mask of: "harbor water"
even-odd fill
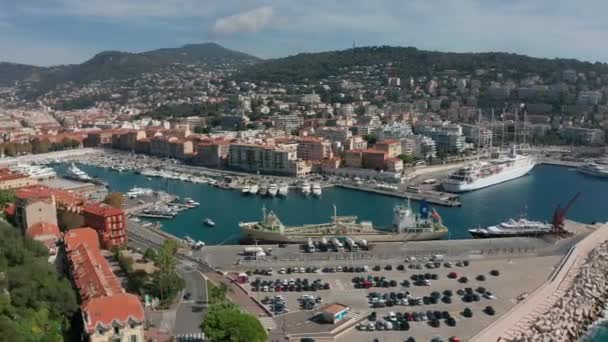
[[[241,237],[237,226],[239,221],[254,221],[262,219],[262,207],[275,211],[285,225],[293,225],[328,222],[333,214],[333,204],[337,207],[338,215],[357,215],[360,220],[372,221],[375,225],[388,228],[392,220],[392,209],[402,199],[354,190],[338,188],[325,188],[321,197],[304,197],[293,188],[286,198],[270,198],[243,194],[239,191],[227,190],[207,185],[159,178],[150,178],[129,172],[118,172],[107,169],[80,164],[81,169],[91,176],[100,178],[108,182],[111,191],[126,192],[135,186],[165,191],[183,198],[189,197],[201,203],[199,207],[179,213],[175,218],[161,221],[164,230],[178,236],[188,236],[209,244],[228,244],[237,243]],[[493,225],[524,213],[531,219],[550,221],[558,202],[564,206],[577,191],[583,192],[581,196],[568,213],[567,217],[581,222],[608,221],[608,181],[583,175],[570,168],[557,166],[539,165],[528,175],[512,181],[461,195],[462,207],[458,208],[436,207],[450,231],[449,238],[454,239],[471,238],[466,229]],[[215,221],[215,227],[206,227],[202,221],[208,217]],[[67,165],[60,165],[55,167],[60,174],[66,170]],[[415,210],[418,203],[412,203]]]

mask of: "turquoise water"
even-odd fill
[[[201,203],[200,207],[180,213],[175,219],[161,221],[165,230],[177,236],[190,236],[195,239],[204,241],[209,244],[236,243],[239,237],[237,222],[260,220],[262,205],[275,211],[286,225],[327,222],[332,214],[332,205],[336,204],[339,215],[356,215],[363,220],[370,220],[381,227],[391,225],[393,206],[401,201],[397,198],[338,188],[325,189],[321,198],[304,197],[294,191],[286,198],[262,198],[258,196],[244,196],[238,191],[225,190],[205,185],[157,178],[149,178],[131,173],[121,173],[91,166],[81,165],[82,169],[90,175],[109,181],[111,190],[125,192],[135,186],[162,190],[184,197],[190,197]],[[536,167],[529,175],[509,182],[462,195],[461,199],[463,204],[461,208],[436,207],[450,230],[450,238],[457,239],[468,238],[467,229],[479,226],[487,226],[519,215],[527,208],[528,216],[533,219],[549,220],[558,202],[565,203],[579,190],[583,194],[568,213],[568,218],[583,222],[608,221],[608,181],[582,175],[569,168],[542,165]],[[201,222],[206,216],[217,222],[214,228],[204,227]],[[66,166],[57,166],[60,173]]]
[[[584,339],[584,342],[608,342],[608,322],[604,322],[597,326],[590,332],[588,337]]]

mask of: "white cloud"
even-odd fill
[[[270,24],[274,16],[274,9],[269,6],[264,6],[256,9],[220,18],[216,20],[211,29],[212,33],[216,35],[231,35],[237,33],[252,33],[259,32]]]

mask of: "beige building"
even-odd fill
[[[392,140],[386,140],[379,142],[374,145],[374,148],[381,151],[386,152],[389,158],[393,158],[398,156],[402,153],[401,144],[398,140],[394,140],[390,139]]]
[[[310,174],[312,167],[310,163],[297,158],[297,153],[298,143],[285,143],[274,145],[265,145],[236,143],[230,145],[229,160],[228,164],[232,168],[252,172],[266,173],[290,176],[302,177]]]
[[[56,208],[54,198],[45,196],[37,197],[20,197],[18,193],[15,205],[15,214],[14,221],[18,228],[19,228],[24,232],[30,227],[36,224],[40,224],[40,223],[57,225],[57,219]]]
[[[331,148],[331,142],[323,139],[312,137],[302,137],[298,139],[297,154],[297,158],[304,160],[319,161],[328,158],[332,158],[333,156]]]

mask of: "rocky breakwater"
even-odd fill
[[[545,313],[538,316],[530,325],[530,329],[524,332],[519,332],[511,341],[515,342],[558,341],[575,341],[582,337],[590,326],[601,317],[608,293],[608,243],[604,242],[603,244],[591,251],[576,275],[560,297]]]

